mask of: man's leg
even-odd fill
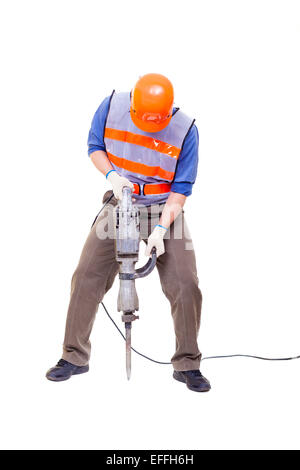
[[[95,318],[99,303],[101,302],[105,294],[110,288],[118,271],[119,266],[115,259],[114,241],[112,237],[113,217],[111,203],[102,212],[93,226],[85,244],[76,270],[72,278],[71,295],[66,324],[65,336],[63,350],[63,359],[77,366],[83,366],[88,364],[90,356],[91,346],[89,338]],[[103,238],[104,232],[110,229],[110,237]]]
[[[195,255],[192,244],[184,218],[183,212],[171,226],[165,238],[165,253],[158,258],[157,262],[157,266],[163,291],[170,302],[176,337],[176,350],[172,359],[172,363],[175,370],[179,371],[183,371],[199,369],[201,356],[197,342],[197,337],[200,325],[202,297],[201,292],[198,286],[198,280]]]

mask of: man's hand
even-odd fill
[[[154,229],[148,239],[148,242],[146,248],[145,255],[147,256],[151,256],[151,251],[154,246],[156,249],[156,253],[157,257],[158,257],[164,253],[165,251],[163,238],[167,231],[166,228],[162,227],[163,226],[156,225]]]
[[[134,186],[127,178],[119,176],[117,172],[115,171],[111,171],[107,177],[107,178],[110,182],[112,185],[114,195],[118,200],[122,200],[122,191],[125,186],[130,187],[133,191],[134,187]]]

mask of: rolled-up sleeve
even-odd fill
[[[100,150],[106,151],[105,150],[104,135],[105,125],[108,113],[110,101],[110,97],[106,97],[102,102],[98,108],[94,116],[92,121],[91,126],[88,137],[88,156],[95,151]]]
[[[199,139],[198,130],[195,124],[194,124],[189,131],[186,137],[181,151],[179,156],[174,179],[171,185],[171,191],[182,194],[188,196],[192,194],[193,185],[196,179],[198,166],[198,155]]]

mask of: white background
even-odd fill
[[[0,8],[1,80],[0,122],[1,136],[1,356],[1,449],[254,449],[299,448],[299,426],[300,362],[269,363],[245,359],[203,361],[202,371],[212,382],[212,392],[203,395],[188,391],[184,385],[173,381],[171,367],[156,365],[134,355],[132,379],[127,383],[124,360],[124,343],[100,307],[92,337],[93,347],[90,373],[63,383],[50,383],[44,377],[46,370],[60,359],[70,280],[92,221],[101,204],[102,193],[110,187],[88,159],[86,141],[91,119],[100,102],[114,89],[128,91],[139,76],[150,71],[166,74],[174,83],[177,105],[197,119],[200,136],[199,176],[185,208],[196,250],[201,289],[204,299],[200,346],[204,355],[244,352],[271,356],[300,355],[299,331],[300,325],[300,226],[299,222],[300,120],[300,4],[295,1],[99,1],[3,1]],[[137,282],[142,318],[133,325],[133,344],[142,351],[160,360],[169,360],[175,345],[169,306],[161,291],[157,273]],[[116,313],[117,280],[104,302],[120,325],[120,315]]]

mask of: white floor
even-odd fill
[[[99,344],[95,344],[90,372],[63,383],[51,383],[44,378],[45,368],[51,365],[46,353],[30,358],[25,352],[24,359],[20,358],[18,370],[9,371],[9,366],[4,364],[1,369],[2,379],[1,421],[3,428],[0,448],[13,449],[215,449],[287,449],[299,448],[298,424],[300,416],[298,401],[300,389],[299,361],[283,363],[269,363],[245,359],[211,360],[203,363],[202,371],[212,382],[212,391],[203,395],[191,392],[184,385],[173,380],[170,366],[156,365],[134,355],[131,381],[127,382],[125,373],[123,340],[117,336],[107,319],[103,316],[97,323],[93,337],[102,336],[100,329],[101,325],[114,352],[110,353]],[[156,346],[143,348],[157,358],[166,359],[155,352]]]

